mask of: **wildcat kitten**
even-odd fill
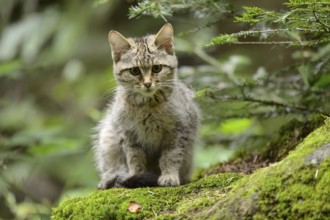
[[[177,60],[174,52],[173,37],[173,29],[171,24],[165,24],[156,35],[151,35],[141,38],[126,38],[116,31],[110,31],[108,37],[112,52],[114,67],[113,72],[118,85],[114,99],[109,106],[105,115],[97,128],[98,133],[94,145],[97,167],[100,173],[101,180],[99,184],[99,189],[104,189],[119,186],[130,187],[153,186],[175,186],[188,183],[192,167],[193,147],[199,123],[199,110],[193,100],[193,92],[184,85],[176,76]]]

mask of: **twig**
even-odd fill
[[[330,96],[330,92],[329,90],[313,88],[314,87],[305,88],[300,84],[296,84],[289,79],[291,78],[286,78],[282,79],[280,78],[276,79],[266,78],[268,79],[263,79],[256,81],[252,81],[248,83],[244,83],[239,86],[245,87],[243,89],[243,91],[241,87],[240,89],[244,97],[245,93],[245,89],[246,87],[251,88],[259,87],[268,89],[272,89],[277,88],[275,89],[288,90],[293,91],[301,93],[313,93],[319,95],[321,95],[325,97]]]
[[[133,7],[131,7],[130,10],[129,15],[129,19],[136,18],[140,17],[144,12],[145,14],[145,11],[147,11],[153,8],[152,6],[147,6],[149,7],[146,7],[140,10],[140,12],[138,12],[138,13],[134,15],[133,13],[134,13],[133,9],[135,8]]]
[[[162,11],[160,3],[158,3],[160,2],[156,3],[158,8],[158,12],[159,12],[161,18],[166,22],[168,22],[168,21],[163,14]]]
[[[216,20],[200,26],[189,30],[187,31],[181,32],[177,35],[180,37],[190,34],[197,32],[200,30],[205,29],[203,28],[208,28],[214,25],[218,24],[219,20]]]
[[[285,33],[291,30],[288,28],[276,28],[278,29],[274,29],[258,30],[252,30],[242,31],[235,33],[230,34],[230,35],[239,37],[243,36],[254,35],[262,34],[273,33],[283,32]],[[297,27],[297,28],[294,29],[295,31],[312,33],[317,32],[319,32],[324,33],[325,31],[323,30],[309,29]]]
[[[284,3],[285,5],[292,6],[306,6],[313,5],[317,4],[326,6],[330,5],[330,4],[329,2],[325,2],[326,1],[322,2],[312,2],[314,3],[305,2],[291,3],[293,2],[288,3]]]
[[[311,46],[315,45],[321,41],[313,40],[312,40],[310,41],[273,41],[266,41],[262,42],[252,41],[238,41],[229,43],[229,44],[246,45],[285,45],[304,46]],[[330,40],[324,40],[323,43],[328,42],[330,42]],[[217,45],[215,44],[213,43],[213,45]]]
[[[329,26],[320,20],[316,14],[315,6],[315,2],[314,4],[314,9],[312,10],[314,17],[316,21],[317,22],[326,28],[326,31],[329,32],[330,28],[330,26]]]
[[[302,112],[320,113],[322,114],[329,115],[329,113],[316,109],[310,109],[304,106],[296,105],[292,105],[275,101],[273,100],[268,100],[258,99],[251,96],[217,96],[212,92],[208,91],[204,93],[206,94],[205,95],[210,97],[211,98],[216,100],[227,101],[242,101],[247,102],[258,103],[267,106],[273,106],[287,109],[294,110]]]
[[[247,42],[242,41],[238,41],[233,44],[244,45],[290,45],[297,42],[291,41],[275,41],[261,42],[257,42],[251,41],[253,42],[245,41]],[[303,46],[308,45],[306,44],[300,44]],[[301,42],[299,43],[304,43],[302,42]]]
[[[193,49],[193,52],[200,58],[211,65],[211,66],[215,67],[218,71],[222,73],[231,81],[236,85],[238,84],[238,81],[234,75],[226,72],[225,70],[224,72],[222,65],[214,58],[208,55],[205,51],[200,48],[197,47]]]

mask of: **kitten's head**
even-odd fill
[[[109,31],[108,38],[112,51],[112,56],[114,63],[114,74],[119,84],[129,91],[147,97],[152,97],[157,91],[166,90],[172,87],[175,77],[175,70],[177,66],[177,59],[174,52],[173,37],[173,29],[171,24],[167,23],[160,30],[156,35],[151,35],[141,38],[126,38],[116,31]]]

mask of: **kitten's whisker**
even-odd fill
[[[110,98],[114,96],[117,90],[116,88],[112,88],[108,90],[104,93],[104,97],[106,98]]]
[[[116,91],[117,89],[117,87],[111,87],[113,88],[109,88],[106,92],[112,91]]]
[[[162,84],[158,85],[159,88],[163,88],[164,87],[168,88],[172,88],[175,86],[171,84]]]
[[[108,80],[105,82],[110,83],[111,83],[115,81],[116,81],[115,77],[114,79]]]

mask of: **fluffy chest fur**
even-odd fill
[[[130,106],[130,108],[123,112],[121,117],[122,121],[122,127],[124,132],[132,138],[134,139],[145,148],[158,148],[175,128],[176,122],[175,112],[170,107],[167,103],[163,103],[157,107],[149,108],[148,106],[140,107],[134,107]]]

